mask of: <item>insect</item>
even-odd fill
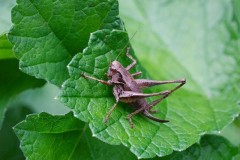
[[[168,120],[162,120],[155,117],[150,114],[157,111],[150,110],[160,102],[186,83],[185,79],[174,80],[164,81],[159,81],[144,79],[134,79],[134,77],[142,74],[142,72],[139,72],[132,74],[128,71],[136,65],[136,61],[130,54],[130,48],[127,48],[126,56],[133,62],[125,68],[121,64],[119,61],[115,60],[110,64],[107,75],[109,80],[107,81],[99,79],[86,75],[83,73],[80,75],[84,78],[94,80],[106,85],[113,85],[113,92],[116,101],[112,107],[107,114],[104,122],[107,123],[111,114],[117,106],[118,102],[122,102],[126,103],[135,110],[131,114],[127,115],[130,125],[133,129],[134,125],[132,119],[133,116],[140,113],[152,120],[158,122],[162,123],[169,122]],[[166,84],[170,83],[180,83],[174,89],[156,93],[146,94],[142,92],[142,89],[145,88],[157,85]],[[145,98],[153,96],[158,96],[162,96],[158,99],[148,104]]]

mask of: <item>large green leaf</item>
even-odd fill
[[[82,120],[90,123],[90,127],[94,135],[106,142],[112,144],[123,144],[128,147],[139,158],[148,158],[156,156],[163,156],[172,153],[173,150],[180,151],[185,149],[199,140],[201,134],[208,132],[219,131],[233,120],[239,113],[240,109],[237,105],[240,96],[239,87],[239,73],[238,40],[237,31],[232,20],[233,13],[231,3],[219,1],[205,2],[187,0],[183,2],[173,1],[154,1],[122,1],[127,28],[136,30],[136,25],[141,27],[135,39],[134,45],[142,62],[151,76],[158,80],[175,79],[185,77],[188,83],[179,91],[167,99],[167,103],[158,106],[162,111],[155,116],[170,120],[170,123],[160,124],[146,119],[139,115],[134,117],[135,128],[131,129],[125,116],[131,112],[126,105],[120,104],[113,113],[109,122],[106,126],[103,122],[105,117],[109,109],[114,103],[114,99],[111,88],[90,80],[86,80],[80,77],[81,72],[85,72],[90,75],[100,79],[107,79],[105,74],[109,66],[109,62],[115,57],[128,42],[127,33],[120,31],[99,31],[92,34],[88,46],[83,53],[77,54],[73,59],[69,65],[70,78],[65,82],[60,100],[75,111],[76,116]],[[125,66],[130,63],[123,54],[120,62]],[[162,86],[161,90],[169,88],[173,86]],[[192,14],[187,14],[188,9]],[[138,66],[138,71],[142,69]]]
[[[194,135],[212,131],[220,131],[223,127],[232,122],[234,118],[239,114],[240,110],[238,103],[240,95],[240,66],[240,59],[239,55],[240,51],[240,39],[237,30],[233,10],[233,4],[229,1],[220,0],[206,1],[193,1],[189,0],[179,1],[169,1],[165,0],[161,1],[156,0],[148,1],[138,0],[140,1],[131,1],[121,0],[120,3],[121,8],[120,13],[125,22],[127,30],[131,33],[139,30],[132,44],[141,62],[146,68],[149,74],[155,79],[176,79],[182,77],[187,78],[187,83],[184,87],[185,90],[177,93],[168,99],[168,111],[167,116],[173,126],[172,130],[178,135],[174,143],[169,143],[174,150],[180,150],[186,146],[186,142],[192,143],[198,138]],[[154,150],[145,150],[145,152],[153,154]],[[188,136],[184,135],[187,130],[190,135]],[[162,141],[160,147],[166,144]],[[161,149],[162,152],[167,149]],[[169,149],[166,153],[170,153]],[[157,151],[159,155],[162,155]]]
[[[111,87],[100,84],[95,81],[87,80],[80,76],[82,72],[100,79],[106,79],[106,73],[109,66],[109,62],[116,58],[119,53],[121,53],[119,60],[125,66],[131,62],[130,60],[125,58],[124,49],[129,42],[127,33],[123,31],[117,30],[110,31],[108,30],[102,30],[96,32],[91,35],[88,48],[84,49],[83,55],[81,52],[75,56],[69,65],[70,78],[63,84],[63,91],[59,99],[65,104],[74,110],[77,117],[82,120],[90,123],[90,127],[93,133],[93,135],[110,144],[118,144],[122,143],[136,151],[146,145],[147,141],[151,138],[152,130],[155,130],[161,126],[161,127],[165,128],[165,126],[150,122],[140,116],[136,117],[135,122],[136,120],[135,128],[132,130],[125,116],[132,110],[128,110],[126,105],[120,105],[112,115],[107,126],[103,122],[105,117],[110,108],[115,102]],[[145,126],[149,130],[144,131]]]
[[[26,115],[32,113],[32,112],[28,107],[22,106],[13,106],[10,108],[8,108],[6,113],[5,114],[5,118],[4,120],[2,129],[0,131],[0,151],[1,159],[8,160],[15,159],[20,160],[20,159],[24,160],[25,158],[22,152],[19,147],[20,144],[12,128],[14,126],[25,118]]]
[[[129,159],[134,159],[134,155],[131,154],[127,149],[122,146],[110,146],[102,142],[91,136],[90,130],[87,124],[85,124],[73,116],[73,114],[71,113],[65,115],[57,116],[53,116],[46,113],[40,113],[42,114],[29,115],[26,120],[20,123],[14,127],[15,132],[21,141],[21,147],[23,151],[25,156],[29,159],[49,159],[53,160],[57,159],[66,160],[71,160],[86,159],[93,160],[97,159],[100,160],[113,159],[120,160],[124,158]]]
[[[107,125],[103,123],[105,116],[115,101],[112,92],[112,88],[98,83],[96,81],[86,80],[80,76],[81,71],[100,79],[107,79],[105,74],[107,71],[110,63],[120,53],[122,53],[119,59],[120,62],[125,66],[131,62],[122,52],[126,50],[122,50],[129,42],[127,33],[123,31],[113,30],[115,31],[103,30],[102,31],[98,31],[92,34],[90,38],[89,46],[84,50],[83,54],[80,53],[75,56],[69,65],[70,78],[63,84],[63,91],[59,99],[75,111],[75,115],[82,120],[90,123],[90,127],[94,135],[106,142],[112,144],[118,144],[122,143],[126,146],[131,147],[131,151],[139,157],[150,157],[151,155],[146,153],[149,149],[152,152],[157,152],[151,148],[152,138],[156,138],[154,145],[155,149],[170,150],[170,146],[156,147],[155,146],[161,146],[162,141],[170,144],[175,142],[175,139],[178,135],[171,130],[175,120],[170,120],[174,122],[163,125],[146,119],[141,116],[136,116],[134,119],[135,127],[133,130],[129,125],[128,120],[124,117],[131,112],[126,105],[120,104],[118,108],[113,113]],[[164,118],[167,111],[165,107],[162,107],[162,112],[156,116]],[[198,137],[198,135],[186,130],[185,136],[191,135],[193,139]],[[169,138],[170,142],[165,141],[163,138]],[[136,66],[138,71],[140,70],[140,66]],[[150,149],[147,148],[150,144]]]
[[[20,61],[20,69],[26,73],[35,76],[35,77],[44,79],[58,85],[61,85],[63,81],[67,79],[68,75],[66,66],[75,54],[86,47],[90,33],[102,28],[121,28],[120,20],[116,16],[118,13],[118,4],[116,0],[66,0],[58,1],[46,0],[42,1],[34,0],[17,0],[18,5],[13,8],[12,13],[12,20],[14,25],[9,34],[9,39],[14,45],[14,51],[17,57]]]
[[[21,72],[18,67],[18,61],[14,57],[11,50],[12,46],[8,41],[5,34],[0,37],[0,76],[0,98],[0,127],[1,129],[1,125],[4,115],[4,111],[7,106],[7,104],[11,98],[15,96],[19,93],[27,89],[42,86],[45,82],[42,80],[38,80]]]
[[[163,159],[170,160],[208,160],[206,159],[213,160],[226,160],[235,159],[235,160],[239,159],[240,153],[240,146],[236,146],[232,145],[229,141],[224,138],[220,136],[212,135],[206,135],[201,138],[200,144],[195,144],[186,150],[182,152],[176,152],[169,156],[164,157]]]

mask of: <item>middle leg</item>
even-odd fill
[[[113,112],[117,105],[118,101],[116,101],[107,114],[107,115],[104,121],[105,125],[107,123],[112,112]]]
[[[86,75],[83,73],[81,73],[81,76],[86,79],[89,79],[100,82],[101,83],[107,85],[112,85],[112,84],[111,80],[105,81],[104,80],[98,79],[97,78]]]
[[[170,93],[171,92],[167,90],[167,91],[160,92],[148,94],[136,92],[130,91],[122,91],[122,92],[119,96],[120,101],[127,103],[130,103],[135,101],[141,98],[143,98],[155,96],[162,95],[166,95]]]
[[[141,112],[147,108],[144,107],[142,107],[138,109],[131,113],[132,114],[127,115],[127,117],[129,121],[131,128],[134,128],[134,123],[132,121],[132,117],[137,114]]]

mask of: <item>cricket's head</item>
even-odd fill
[[[120,67],[121,69],[122,66],[118,61],[114,60],[111,64],[109,68],[107,76],[110,78],[108,79],[112,79],[112,76],[120,72],[118,71]]]

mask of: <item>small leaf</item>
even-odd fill
[[[7,39],[5,35],[4,35],[0,37],[0,76],[0,85],[0,98],[1,96],[0,103],[0,129],[4,116],[4,111],[7,106],[7,104],[11,98],[12,98],[21,92],[30,88],[33,88],[42,86],[45,82],[45,81],[36,79],[21,72],[18,67],[18,63],[17,59],[13,59],[14,55],[13,57],[11,50],[11,46]]]
[[[239,139],[240,128],[237,124],[240,119],[239,119],[240,117],[238,117],[232,122],[234,123],[232,123],[227,126],[221,131],[219,135],[223,136],[224,137],[234,145],[240,145],[240,137]]]
[[[57,116],[53,116],[46,113],[41,113],[36,115],[29,115],[26,120],[16,125],[14,129],[21,142],[21,147],[23,151],[25,156],[29,159],[66,159],[70,160],[79,159],[88,159],[92,160],[99,159],[97,160],[114,159],[119,160],[123,158],[123,157],[130,160],[135,159],[133,155],[125,148],[121,146],[110,146],[100,141],[95,138],[91,137],[91,133],[87,125],[75,118],[71,112],[65,115]]]
[[[4,160],[11,159],[16,159],[20,160],[20,159],[24,160],[25,159],[23,154],[19,147],[19,141],[16,136],[12,128],[15,125],[24,119],[26,115],[32,113],[32,112],[28,107],[20,106],[16,106],[14,107],[8,108],[8,109],[5,114],[5,118],[4,120],[2,129],[0,131],[0,147],[1,145],[0,150],[1,159],[6,159]]]
[[[20,61],[20,69],[26,73],[34,76],[38,78],[44,79],[59,86],[68,78],[67,65],[75,54],[86,47],[90,33],[102,28],[117,28],[121,27],[120,20],[115,16],[119,14],[117,9],[118,5],[117,0],[94,0],[90,1],[76,0],[67,0],[57,1],[47,0],[41,1],[33,0],[33,1],[17,0],[18,5],[13,8],[12,13],[12,20],[14,25],[9,34],[9,39],[14,45],[14,51],[17,57]]]
[[[7,59],[14,58],[15,60],[15,56],[13,55],[12,48],[12,44],[8,41],[7,36],[5,33],[4,35],[0,35],[0,60],[3,59]]]
[[[175,152],[169,156],[163,157],[163,159],[170,160],[181,160],[185,159],[198,160],[204,160],[209,159],[214,160],[212,159],[219,160],[227,160],[234,159],[240,156],[240,146],[235,146],[231,144],[228,140],[220,136],[214,135],[206,135],[201,138],[200,144],[195,144],[189,148],[184,151],[180,152]]]

